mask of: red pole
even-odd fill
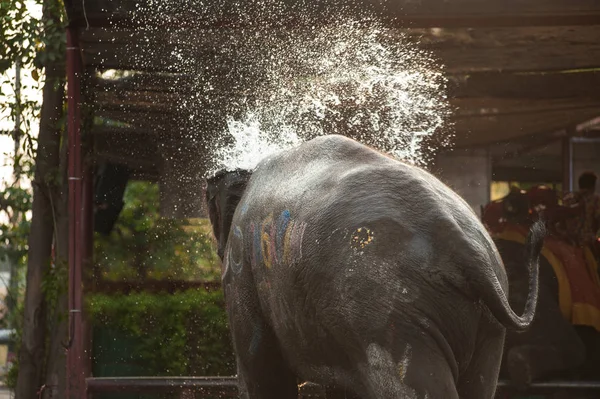
[[[82,183],[83,173],[80,127],[80,82],[82,74],[82,64],[79,43],[79,30],[71,26],[67,30],[67,90],[68,138],[69,213],[69,328],[69,337],[67,351],[67,399],[86,399],[84,346],[82,322],[82,265],[85,252],[85,243],[81,241],[83,237],[82,222],[83,215],[82,198]]]
[[[88,278],[83,280],[82,287],[88,287],[90,274],[94,271],[93,258],[94,236],[94,165],[91,159],[93,148],[93,137],[90,133],[85,136],[85,150],[86,158],[83,163],[85,168],[83,178],[83,207],[82,228],[83,252],[82,257],[83,261],[82,265],[83,269],[89,271]],[[93,334],[91,325],[86,313],[82,312],[81,323],[83,332],[82,339],[83,356],[82,363],[84,366],[84,376],[86,378],[92,375],[92,363],[91,354]]]

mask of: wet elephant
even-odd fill
[[[314,382],[359,398],[491,399],[495,393],[506,328],[524,330],[533,318],[537,295],[537,260],[544,233],[543,224],[535,224],[529,237],[528,256],[524,266],[530,270],[528,299],[522,316],[515,315],[507,300],[508,281],[500,257],[488,233],[467,204],[460,197],[426,171],[395,160],[348,138],[337,135],[320,137],[264,159],[252,173],[241,171],[219,173],[209,180],[207,192],[209,214],[223,262],[223,285],[237,360],[241,396],[245,398],[297,399],[297,379]]]
[[[592,327],[572,325],[563,315],[560,309],[558,281],[551,265],[543,255],[540,260],[539,295],[536,316],[528,330],[522,333],[508,332],[506,342],[502,372],[516,385],[524,387],[533,381],[548,378],[572,378],[598,379],[597,369],[600,359],[599,352],[600,336]],[[511,305],[516,311],[523,309],[528,293],[528,280],[527,271],[522,264],[525,254],[524,246],[516,242],[495,238],[495,243],[505,264],[509,280],[510,291],[509,298]]]

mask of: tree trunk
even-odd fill
[[[64,86],[65,72],[63,63],[59,61],[52,65],[46,65],[46,77],[44,87],[37,152],[35,161],[36,167],[33,184],[33,196],[31,229],[29,238],[28,263],[24,309],[23,331],[19,359],[19,371],[16,389],[16,399],[38,399],[37,393],[44,382],[44,371],[46,355],[46,318],[47,312],[45,300],[42,290],[42,281],[50,266],[54,227],[54,218],[53,203],[58,199],[55,178],[58,174],[59,167],[61,134],[60,122],[63,112]]]

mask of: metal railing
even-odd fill
[[[220,398],[238,398],[237,377],[230,377],[98,377],[86,379],[88,396],[93,394],[108,393],[155,393],[178,394],[186,392],[198,393],[208,396],[214,395]],[[320,386],[312,383],[305,383],[300,385],[299,394],[299,398],[305,399],[314,398],[324,398],[324,391]]]
[[[88,394],[124,392],[133,393],[146,393],[144,392],[174,394],[186,391],[199,392],[209,394],[217,394],[221,397],[237,397],[237,379],[234,377],[96,377],[86,379]]]
[[[236,377],[96,377],[87,379],[87,394],[116,392],[145,393],[143,392],[176,394],[188,391],[208,395],[217,395],[221,398],[236,398],[238,393]],[[551,392],[559,390],[563,391],[584,392],[594,391],[600,395],[600,381],[552,381],[536,382],[532,384],[525,390],[518,390],[511,386],[509,382],[501,380],[498,384],[498,394],[510,393],[529,394],[538,394]],[[310,383],[305,383],[300,386],[299,398],[324,398],[324,392],[320,386]]]

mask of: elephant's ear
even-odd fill
[[[213,176],[213,178],[207,179],[206,198],[209,219],[210,221],[215,239],[219,238],[219,218],[218,195],[218,183],[216,183]]]
[[[222,221],[223,213],[227,211],[224,206],[226,197],[228,196],[227,181],[229,175],[234,172],[224,170],[220,170],[211,177],[207,178],[206,193],[206,199],[209,219],[211,223],[215,239],[221,240],[220,232],[222,231]]]
[[[218,254],[223,260],[224,251],[232,220],[236,208],[245,190],[252,173],[251,171],[238,169],[233,171],[222,170],[207,180],[206,198],[210,221],[213,229],[213,233],[218,243]]]

